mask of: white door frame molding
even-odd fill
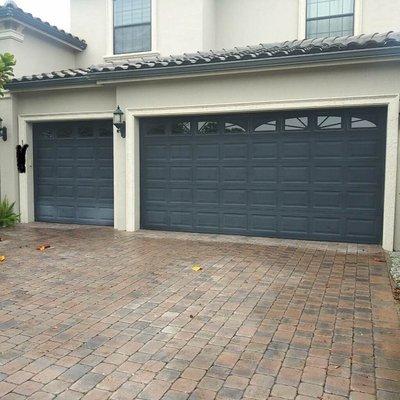
[[[126,230],[131,231],[140,230],[140,153],[139,118],[143,117],[233,113],[238,112],[278,111],[308,109],[341,108],[354,107],[386,106],[388,110],[387,123],[385,178],[383,228],[383,248],[388,251],[393,251],[395,240],[396,194],[397,183],[400,188],[400,179],[397,175],[397,162],[400,152],[399,147],[399,94],[389,94],[387,95],[331,98],[282,101],[204,105],[190,105],[182,107],[158,107],[150,108],[126,109],[127,132],[126,139]],[[400,245],[400,232],[396,236],[396,247]],[[397,226],[400,226],[400,212],[398,209],[397,214]]]
[[[33,159],[33,136],[32,127],[34,123],[47,122],[89,120],[113,119],[113,111],[108,112],[69,113],[51,114],[42,114],[20,115],[18,119],[19,134],[18,139],[18,144],[29,144],[30,147],[27,154],[27,172],[24,174],[19,174],[20,205],[21,223],[27,223],[35,221],[34,208],[34,182]],[[125,165],[119,161],[124,158],[125,150],[125,145],[124,141],[114,129],[113,141],[114,163],[114,229],[125,230],[125,202],[118,201],[125,198]]]

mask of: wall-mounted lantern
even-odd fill
[[[113,123],[116,128],[117,128],[118,133],[120,133],[121,137],[124,138],[126,137],[126,127],[125,116],[123,112],[120,107],[119,105],[115,111],[114,110],[113,117]]]
[[[4,140],[2,141],[7,141],[7,128],[5,127],[3,127],[3,119],[0,118],[0,137]]]

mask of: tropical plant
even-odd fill
[[[7,198],[4,198],[0,203],[0,228],[8,227],[13,226],[20,221],[20,215],[16,214],[14,211],[14,207],[15,203],[10,203]]]
[[[11,80],[14,75],[13,74],[13,67],[14,67],[16,63],[15,59],[13,55],[9,53],[3,53],[5,54],[0,54],[0,96],[4,96],[4,86]]]

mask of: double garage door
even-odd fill
[[[334,110],[268,114],[258,114],[146,119],[141,120],[141,228],[180,231],[214,233],[367,243],[380,243],[382,231],[385,139],[385,109],[370,109]]]
[[[385,139],[385,109],[361,109],[258,114],[141,119],[141,228],[149,229],[228,234],[368,243],[380,243],[382,231]],[[34,125],[35,214],[38,221],[104,225],[113,225],[113,129],[111,121],[83,121]]]
[[[37,221],[83,224],[106,225],[113,225],[113,126],[111,121],[80,121],[78,122],[64,122],[37,124],[33,128],[33,136],[35,196],[35,216]]]

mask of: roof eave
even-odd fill
[[[24,26],[34,30],[49,37],[70,47],[75,50],[82,51],[88,47],[86,42],[67,33],[63,33],[42,21],[38,21],[34,18],[29,17],[22,12],[6,7],[4,8],[8,9],[0,13],[0,20],[3,21],[8,20],[19,23]]]
[[[126,81],[145,78],[172,77],[186,76],[196,74],[203,75],[221,72],[229,72],[259,70],[272,68],[277,69],[281,68],[296,67],[303,68],[307,66],[340,64],[346,62],[359,63],[377,61],[390,61],[394,59],[400,59],[400,46],[398,47],[384,47],[367,49],[351,50],[300,55],[264,58],[224,62],[213,62],[200,64],[133,69],[91,72],[84,76],[64,78],[59,78],[36,80],[31,80],[9,83],[6,88],[12,91],[66,86],[102,84],[111,81],[122,80]]]

